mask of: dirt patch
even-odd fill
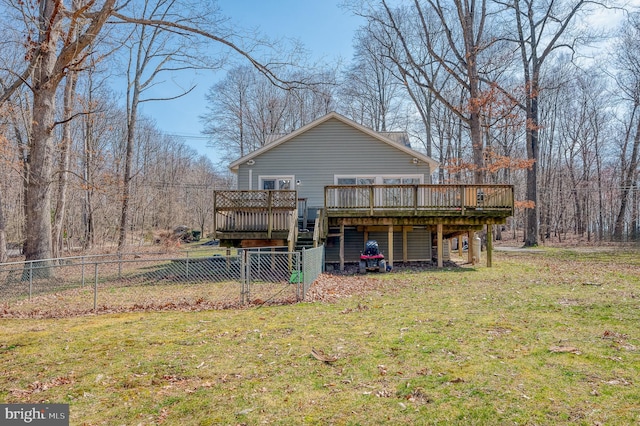
[[[417,272],[432,269],[437,269],[437,262],[431,261],[418,261],[414,262],[395,262],[390,273],[399,272],[415,271]],[[359,267],[358,263],[345,263],[343,272],[339,270],[339,264],[335,263],[329,263],[326,267],[326,274],[340,276],[348,276],[357,275],[359,272]],[[451,261],[446,261],[442,263],[444,268],[457,268],[461,266],[458,263]],[[369,272],[365,275],[375,276],[380,274],[379,272]]]
[[[358,274],[358,264],[346,264],[343,271],[338,270],[338,265],[335,265],[326,272],[320,275],[313,284],[307,293],[305,300],[307,302],[323,301],[324,302],[333,302],[339,299],[353,296],[354,295],[383,290],[389,291],[389,280],[382,279],[399,272],[420,272],[432,269],[437,269],[437,263],[433,262],[410,262],[395,264],[389,273],[370,272],[365,274]],[[449,261],[442,264],[446,268],[460,268],[459,264]]]

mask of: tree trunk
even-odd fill
[[[474,166],[474,184],[483,184],[485,175],[484,166],[484,147],[481,123],[481,115],[482,103],[480,89],[480,78],[477,67],[478,49],[474,33],[474,16],[472,11],[464,10],[467,14],[462,21],[464,36],[466,58],[469,89],[469,118],[468,122],[470,129]]]
[[[30,138],[28,144],[27,175],[27,184],[25,198],[25,210],[27,226],[25,230],[25,255],[27,260],[52,259],[51,197],[52,163],[55,148],[53,138],[54,119],[57,83],[52,79],[56,58],[57,31],[52,30],[42,36],[42,44],[47,43],[48,48],[43,48],[40,60],[35,66],[33,74],[33,109]]]
[[[622,241],[623,237],[624,219],[629,201],[629,197],[634,181],[638,164],[638,152],[640,148],[640,119],[638,122],[634,138],[634,142],[628,168],[626,170],[622,170],[623,182],[622,180],[621,200],[620,209],[618,213],[614,228],[614,240],[618,241]]]
[[[538,96],[539,90],[536,77],[531,83],[528,106],[527,134],[526,138],[527,158],[534,161],[526,174],[526,199],[533,204],[525,209],[526,221],[524,247],[532,247],[538,245],[539,222],[539,216],[537,186],[537,179],[539,152],[539,128]],[[538,70],[534,70],[535,75]]]
[[[0,263],[6,262],[8,258],[7,250],[6,229],[6,224],[4,215],[3,210],[3,205],[2,192],[0,192]]]
[[[129,113],[129,117],[127,131],[127,138],[125,158],[125,167],[123,181],[122,203],[118,245],[118,251],[122,251],[126,244],[130,195],[131,188],[133,153],[135,138],[135,128],[137,116],[138,98],[137,90],[134,89],[134,96]]]
[[[83,173],[83,177],[86,187],[83,206],[83,213],[84,239],[83,247],[85,250],[93,247],[94,243],[94,232],[93,209],[92,199],[94,188],[92,169],[94,148],[92,143],[93,137],[93,132],[92,117],[88,117],[84,138]]]
[[[638,242],[639,240],[640,225],[639,222],[639,213],[638,209],[639,203],[638,196],[639,198],[639,191],[637,181],[633,189],[632,203],[631,216],[631,233],[630,237],[632,241]]]
[[[67,74],[64,92],[64,111],[63,116],[66,121],[63,126],[63,137],[59,148],[60,162],[58,174],[58,182],[56,206],[54,217],[53,230],[53,257],[60,257],[63,245],[63,231],[65,216],[70,159],[70,155],[72,139],[71,134],[71,123],[70,119],[74,106],[75,90],[77,79],[77,73],[70,70]]]

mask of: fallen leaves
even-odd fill
[[[421,404],[427,404],[433,401],[431,397],[421,388],[415,388],[411,393],[406,396],[406,399],[410,402]]]
[[[581,351],[574,347],[570,346],[553,346],[549,348],[549,351],[553,353],[571,353],[577,355],[581,355]]]
[[[339,313],[343,314],[346,314],[354,312],[360,312],[364,311],[369,310],[369,306],[358,303],[358,305],[354,308],[346,308],[342,311]]]
[[[391,391],[387,389],[380,389],[375,392],[375,396],[381,398],[390,398],[394,396],[394,392]]]
[[[312,356],[318,360],[327,363],[332,363],[338,360],[338,357],[334,355],[329,355],[320,349],[312,348],[311,353]]]
[[[607,330],[606,329],[602,336],[602,339],[606,339],[617,340],[626,339],[627,336],[624,334]]]
[[[619,379],[615,379],[603,382],[606,383],[604,384],[615,386],[629,386],[633,383],[623,378],[617,378]]]
[[[373,278],[372,274],[363,276],[355,275],[351,276],[347,275],[343,275],[321,274],[314,283],[307,293],[305,301],[317,301],[330,303],[341,299],[350,297],[357,294],[361,294],[379,289],[385,284],[379,279]],[[360,305],[355,309],[359,311],[369,309],[363,305]],[[342,313],[348,313],[354,310],[346,310]]]
[[[607,340],[611,340],[615,345],[613,346],[619,349],[623,349],[629,351],[635,351],[637,348],[632,344],[627,342],[628,335],[608,330],[606,330],[600,338]]]
[[[55,387],[57,387],[73,383],[72,378],[66,377],[60,376],[62,377],[57,377],[45,382],[36,381],[28,385],[26,389],[12,389],[10,392],[12,396],[21,400],[29,400],[33,394],[43,392]]]

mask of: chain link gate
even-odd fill
[[[303,275],[301,271],[301,252],[285,252],[286,248],[270,248],[250,249],[242,250],[240,258],[242,266],[241,277],[241,304],[255,304],[259,305],[269,302],[276,301],[282,303],[301,301],[304,297],[304,286]]]

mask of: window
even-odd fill
[[[424,175],[393,175],[385,176],[355,175],[352,176],[348,175],[334,175],[334,181],[336,185],[380,185],[419,184],[423,183]]]
[[[412,187],[391,187],[382,189],[382,205],[390,207],[413,207],[416,193],[415,195],[416,188]],[[420,177],[400,177],[383,177],[383,185],[417,185],[421,183]]]
[[[343,176],[334,176],[335,185],[342,185],[414,185],[422,183],[423,179],[423,175],[404,175],[382,176]],[[412,187],[403,188],[399,187],[392,187],[390,188],[377,188],[374,195],[375,199],[375,205],[379,205],[387,207],[408,207],[413,206],[415,198],[414,194],[416,189]],[[370,206],[370,200],[371,194],[368,188],[340,188],[337,192],[337,202],[339,206],[350,208],[365,208]]]
[[[291,190],[294,177],[292,176],[261,176],[259,180],[260,180],[260,188],[264,190]]]
[[[340,188],[337,192],[337,201],[339,206],[350,208],[364,208],[369,206],[370,193],[368,187],[363,189],[355,188]],[[337,185],[371,185],[375,184],[376,176],[344,176],[340,177],[336,176],[334,179]]]
[[[336,179],[337,185],[371,185],[375,184],[376,178],[374,177],[338,177]]]

